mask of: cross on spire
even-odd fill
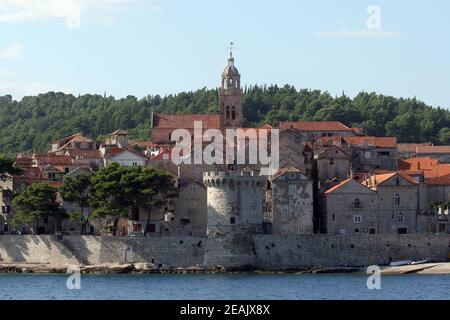
[[[229,49],[229,55],[231,59],[232,57],[232,51],[235,47],[234,46],[234,42],[230,42]]]

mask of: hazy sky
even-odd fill
[[[299,88],[321,89],[339,95],[344,91],[351,96],[362,90],[404,97],[415,97],[435,106],[450,107],[450,2],[446,0],[425,1],[399,0],[321,0],[317,1],[281,0],[274,1],[256,0],[70,0],[0,0],[0,95],[11,94],[17,99],[25,95],[55,90],[74,93],[106,93],[119,97],[130,95],[165,94],[207,87],[218,87],[220,74],[225,66],[229,41],[235,42],[235,58],[244,84],[291,84]],[[377,5],[382,12],[378,15],[371,5]]]

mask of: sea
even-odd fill
[[[450,275],[383,275],[376,283],[363,274],[275,274],[263,275],[251,274],[185,275],[88,275],[58,274],[0,274],[0,300],[143,300],[450,300]]]

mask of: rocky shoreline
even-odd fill
[[[82,266],[53,265],[40,263],[0,263],[0,274],[64,274],[68,272],[68,269],[75,267],[79,268],[81,274],[245,274],[326,274],[365,274],[365,268],[359,267],[347,267],[325,268],[298,270],[259,270],[251,269],[203,268],[199,267],[185,268],[172,268],[156,267],[155,265],[147,263],[125,264],[80,265]],[[430,263],[421,265],[394,267],[383,267],[381,272],[383,275],[404,274],[450,274],[450,263]]]

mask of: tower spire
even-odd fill
[[[234,66],[234,61],[233,52],[234,46],[234,42],[230,42],[229,48],[229,52],[228,65],[230,66]]]

